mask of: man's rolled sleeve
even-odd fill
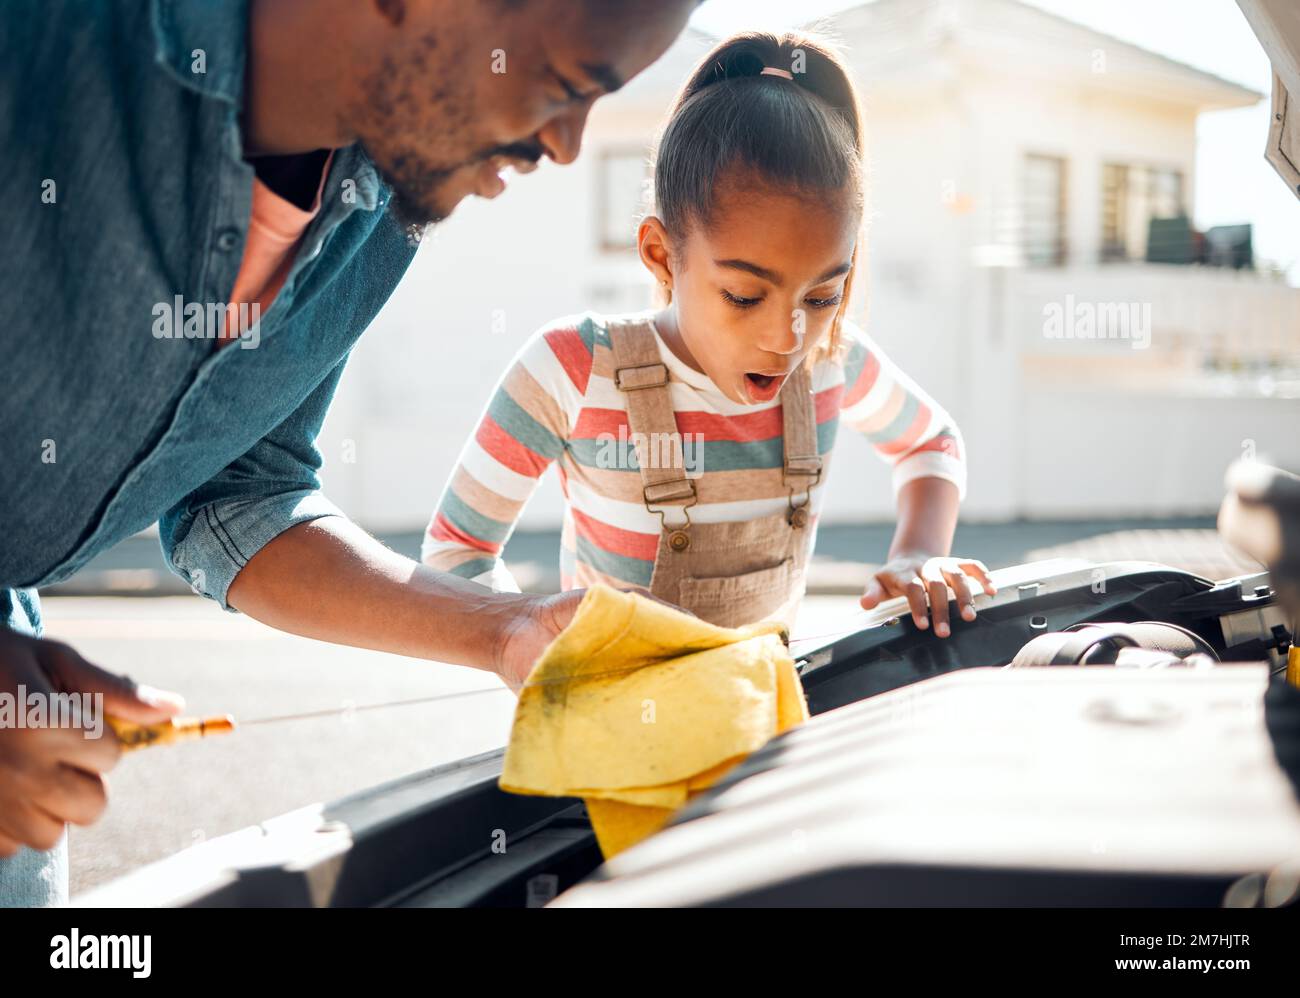
[[[343,512],[319,492],[302,490],[254,499],[238,499],[207,504],[198,508],[181,540],[165,551],[170,567],[198,592],[219,602],[224,609],[233,610],[227,601],[228,590],[237,574],[263,546],[290,527],[326,516],[343,516]]]
[[[315,443],[344,365],[340,362],[290,416],[230,465],[170,509],[160,521],[160,539],[168,568],[187,581],[196,592],[217,601],[224,609],[233,611],[227,600],[230,584],[247,563],[270,541],[292,526],[328,516],[345,515],[320,492],[319,470],[323,461]]]

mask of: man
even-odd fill
[[[352,345],[399,282],[421,232],[471,194],[495,197],[504,167],[531,171],[543,155],[563,165],[574,161],[591,104],[643,69],[672,44],[697,0],[108,0],[12,0],[0,10],[0,135],[10,196],[0,246],[0,408],[0,693],[102,693],[105,713],[148,724],[176,713],[180,699],[100,670],[66,647],[41,639],[36,589],[67,577],[104,549],[159,519],[164,557],[199,593],[281,629],[326,640],[489,669],[516,683],[576,608],[576,596],[497,595],[398,556],[362,532],[320,494],[314,441]],[[120,751],[114,738],[87,739],[74,730],[0,727],[0,855],[0,905],[55,903],[66,894],[65,822],[90,823],[107,805],[104,778]]]

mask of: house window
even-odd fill
[[[597,241],[603,251],[624,251],[636,248],[637,223],[646,206],[645,199],[648,174],[648,158],[645,148],[603,149],[598,160],[598,180],[596,185],[597,205]]]
[[[1063,158],[1032,154],[1026,157],[1025,166],[1023,216],[1023,244],[1026,262],[1031,265],[1044,266],[1058,266],[1064,263],[1067,255],[1066,234],[1066,162]]]
[[[1185,215],[1182,173],[1178,170],[1121,164],[1105,164],[1103,168],[1102,189],[1102,260],[1144,260],[1147,255],[1148,234],[1152,219],[1174,219]]]

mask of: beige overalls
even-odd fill
[[[745,522],[715,523],[691,522],[689,510],[698,500],[697,480],[707,467],[688,474],[668,384],[668,370],[659,353],[655,334],[648,318],[610,322],[609,330],[615,366],[615,385],[626,397],[629,429],[636,447],[646,508],[660,516],[661,529],[650,589],[656,597],[687,609],[703,619],[727,627],[771,619],[791,624],[804,589],[811,534],[809,511],[810,490],[820,479],[823,463],[818,453],[814,402],[806,363],[789,376],[781,391],[783,427],[784,481],[790,498],[787,510]]]

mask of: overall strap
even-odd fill
[[[608,329],[614,360],[614,384],[626,397],[629,430],[639,445],[637,451],[646,508],[656,504],[685,502],[686,507],[695,503],[695,483],[688,477],[668,384],[668,370],[660,355],[655,334],[648,319],[633,320],[610,320]]]
[[[812,487],[820,480],[823,464],[818,447],[815,405],[808,362],[804,362],[792,373],[781,390],[783,429],[783,471],[785,484],[790,493],[791,524],[801,527],[807,523],[807,508]],[[802,501],[796,501],[796,492],[804,493]]]

